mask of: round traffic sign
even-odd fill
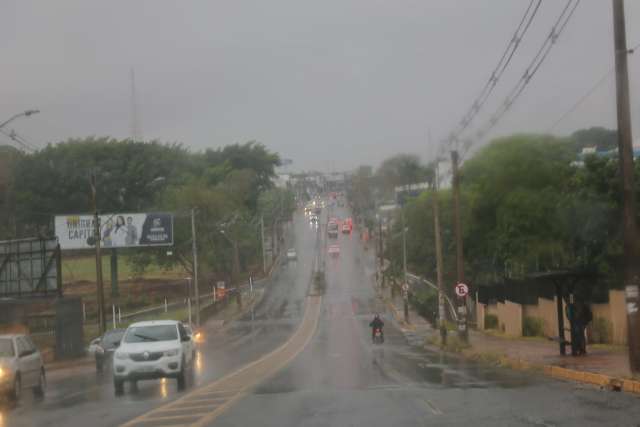
[[[464,297],[468,295],[469,291],[469,289],[467,285],[463,283],[458,283],[455,287],[455,291],[456,295],[460,297]]]

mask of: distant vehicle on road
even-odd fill
[[[43,397],[46,386],[46,376],[42,356],[29,336],[21,334],[12,334],[10,335],[0,335],[0,392],[15,401],[19,401],[23,389],[27,388],[31,388],[35,397]]]
[[[327,229],[328,237],[333,238],[337,238],[338,236],[338,226],[337,222],[329,222],[327,226]]]
[[[314,214],[313,213],[310,217],[310,222],[315,223],[317,223],[319,220],[318,216]]]
[[[339,245],[335,244],[328,246],[328,253],[332,256],[336,257],[339,256],[340,252],[340,248]]]
[[[343,234],[347,234],[351,233],[352,227],[351,225],[346,222],[342,225],[342,232]]]
[[[125,329],[113,329],[106,332],[99,340],[96,346],[96,350],[94,354],[96,367],[96,371],[99,373],[103,372],[105,368],[111,369],[113,365],[113,354],[119,346],[122,338],[125,332]]]
[[[296,260],[297,258],[297,254],[295,249],[294,248],[290,248],[287,252],[287,259],[290,260]]]
[[[134,323],[128,327],[119,347],[114,355],[113,381],[116,394],[122,394],[124,390],[124,383],[128,381],[135,384],[139,380],[166,378],[176,378],[179,391],[185,389],[187,374],[193,367],[194,344],[191,336],[181,322],[173,320],[159,320],[157,321],[147,321]]]

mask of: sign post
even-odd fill
[[[461,336],[464,340],[468,339],[467,323],[466,319],[467,315],[467,307],[466,300],[469,290],[468,286],[464,283],[457,283],[455,286],[455,292],[458,298],[458,331]]]

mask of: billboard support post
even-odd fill
[[[97,301],[98,299],[98,321],[100,334],[103,335],[106,331],[103,282],[102,277],[101,235],[100,234],[100,219],[97,208],[96,193],[96,177],[94,172],[91,177],[92,205],[94,216],[94,235],[95,245],[96,267]]]
[[[117,249],[112,247],[111,252],[110,262],[111,270],[111,294],[112,298],[119,298],[118,279],[118,264]]]

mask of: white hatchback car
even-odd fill
[[[135,383],[139,380],[166,378],[177,378],[178,389],[184,389],[186,382],[186,376],[193,366],[194,344],[192,338],[181,322],[170,320],[136,322],[128,327],[114,356],[113,378],[116,395],[124,392],[124,381]]]
[[[10,335],[0,335],[0,393],[7,394],[14,400],[19,400],[23,388],[31,388],[35,396],[39,397],[43,396],[46,385],[45,371],[42,358],[40,353],[29,336],[18,334],[12,334]]]

